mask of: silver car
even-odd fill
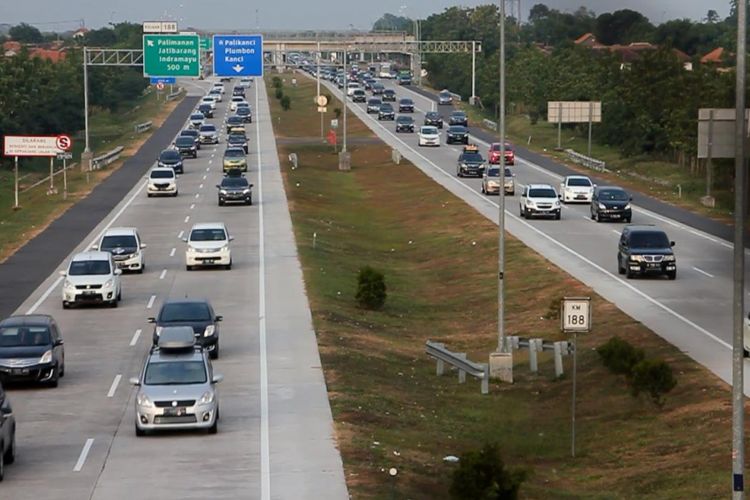
[[[158,344],[150,352],[144,364],[140,377],[130,379],[131,383],[139,388],[135,399],[135,434],[142,437],[149,431],[183,429],[204,429],[213,434],[218,431],[219,411],[218,393],[215,385],[224,379],[222,375],[214,373],[207,351],[195,344],[193,329],[188,326],[163,327]]]

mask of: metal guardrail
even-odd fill
[[[571,149],[566,149],[565,152],[567,154],[569,159],[575,163],[597,171],[602,172],[607,171],[606,166],[606,162],[592,158],[582,154],[578,153]]]
[[[467,373],[472,376],[481,380],[481,394],[488,394],[489,390],[489,365],[476,363],[469,361],[466,357],[466,353],[455,353],[448,350],[443,343],[439,343],[427,341],[425,350],[426,354],[437,360],[436,375],[443,376],[445,369],[445,362],[458,369],[459,383],[465,383]]]
[[[453,93],[451,92],[450,94],[454,101],[458,101],[461,102],[462,100],[462,96],[458,94]]]
[[[99,169],[103,166],[109,165],[118,159],[124,150],[124,146],[119,146],[113,150],[103,155],[93,158],[92,163],[92,169]]]
[[[572,354],[574,350],[574,345],[566,341],[560,341],[552,342],[537,338],[526,338],[515,336],[510,336],[506,339],[511,350],[517,350],[523,348],[529,348],[529,355],[530,371],[534,373],[538,373],[538,352],[551,351],[554,353],[555,377],[561,377],[564,373],[562,357]]]
[[[483,124],[488,128],[494,131],[498,131],[498,125],[495,121],[487,119],[483,119]]]
[[[181,87],[178,87],[177,91],[173,93],[166,96],[166,101],[168,102],[177,99],[182,94],[183,90]]]
[[[151,129],[153,123],[152,121],[148,121],[140,124],[136,124],[134,127],[134,131],[137,133],[142,133],[147,131]]]

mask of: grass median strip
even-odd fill
[[[507,242],[507,331],[522,336],[559,340],[559,300],[564,296],[593,296],[594,331],[579,338],[578,435],[577,458],[570,459],[570,378],[555,379],[550,354],[540,354],[540,374],[530,374],[525,354],[516,352],[515,385],[491,384],[489,396],[482,396],[476,379],[459,386],[455,374],[437,378],[434,362],[423,353],[425,340],[438,341],[478,362],[485,362],[496,344],[497,227],[402,159],[400,166],[391,163],[390,148],[380,142],[352,145],[352,171],[340,173],[330,145],[284,142],[279,149],[286,187],[348,485],[353,498],[446,498],[455,466],[442,458],[478,449],[487,442],[499,443],[506,465],[528,468],[532,475],[522,487],[523,498],[720,498],[726,496],[730,462],[730,396],[725,384],[638,323],[512,237]],[[663,358],[673,367],[678,383],[661,410],[644,397],[632,398],[625,380],[604,369],[595,350],[614,334],[645,350],[649,358]],[[283,111],[277,99],[270,98],[277,137],[309,136],[320,124],[313,102],[315,84],[299,75],[297,87],[285,91],[291,98],[291,110]],[[366,265],[385,273],[388,297],[382,311],[360,310],[355,300],[357,272]],[[292,152],[298,155],[300,167],[291,171],[287,157]],[[392,466],[399,470],[394,480],[387,472]]]

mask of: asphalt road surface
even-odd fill
[[[218,206],[215,186],[221,178],[224,135],[219,146],[203,146],[197,159],[185,160],[185,173],[178,178],[178,198],[146,198],[144,174],[160,149],[167,147],[184,122],[194,100],[181,108],[130,163],[138,172],[117,200],[121,201],[94,227],[86,226],[91,220],[80,214],[69,222],[80,222],[84,234],[62,259],[58,258],[42,283],[31,293],[19,292],[22,303],[15,313],[48,313],[56,317],[65,338],[66,373],[57,389],[13,385],[8,389],[18,424],[16,463],[8,467],[0,491],[0,498],[19,499],[243,498],[348,499],[341,460],[335,445],[332,419],[281,177],[264,84],[258,79],[247,96],[254,109],[254,123],[247,127],[250,146],[248,179],[254,184],[254,206]],[[127,379],[138,374],[151,343],[152,327],[147,322],[166,298],[207,297],[224,320],[221,329],[221,358],[213,363],[215,371],[224,375],[220,390],[221,419],[217,436],[193,432],[172,432],[137,438],[134,433],[134,391]],[[145,274],[123,276],[123,300],[117,309],[91,307],[62,310],[58,269],[64,268],[72,253],[86,249],[106,227],[136,226],[147,246]],[[196,222],[224,221],[235,240],[232,244],[233,266],[231,270],[185,271],[184,244],[179,238]],[[212,121],[220,126],[228,112],[226,95]],[[187,82],[192,95],[201,95],[211,82]]]
[[[628,280],[617,274],[617,245],[623,223],[598,223],[590,220],[588,204],[563,204],[562,220],[524,220],[519,215],[519,194],[523,184],[544,183],[553,185],[558,191],[562,177],[552,169],[544,168],[522,154],[516,155],[516,165],[511,167],[516,175],[517,195],[506,197],[506,224],[509,232],[609,300],[728,382],[731,378],[732,292],[732,245],[721,238],[690,225],[656,213],[634,202],[632,223],[637,224],[653,224],[664,229],[675,245],[678,269],[676,282],[664,278],[648,278]],[[395,122],[377,120],[377,115],[366,115],[365,104],[354,104],[349,101],[348,105],[376,134],[433,179],[458,196],[492,221],[497,222],[499,214],[498,196],[489,197],[481,194],[481,179],[456,177],[456,164],[463,145],[445,145],[443,129],[441,147],[418,147],[417,133],[395,133]],[[385,80],[386,87],[395,88],[398,98],[409,97],[415,101],[416,109],[413,115],[417,127],[423,123],[425,112],[438,109],[447,119],[449,106],[438,107],[433,99]],[[479,146],[486,159],[489,143],[473,135],[471,141]],[[340,97],[342,93],[333,85],[326,82],[327,87]],[[750,395],[750,375],[746,375],[746,394]],[[596,324],[597,318],[594,310],[592,322]]]

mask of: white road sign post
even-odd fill
[[[561,330],[565,333],[573,333],[573,372],[572,391],[571,414],[571,456],[575,458],[575,422],[576,400],[577,356],[577,333],[587,333],[590,331],[591,319],[591,312],[590,297],[566,297],[562,299],[561,308]]]
[[[53,166],[52,161],[58,154],[63,153],[72,146],[72,141],[70,137],[66,135],[60,135],[56,136],[4,136],[3,141],[3,154],[7,157],[14,157],[14,209],[20,208],[19,203],[19,194],[18,157],[49,157],[51,162],[51,181],[52,183]]]

